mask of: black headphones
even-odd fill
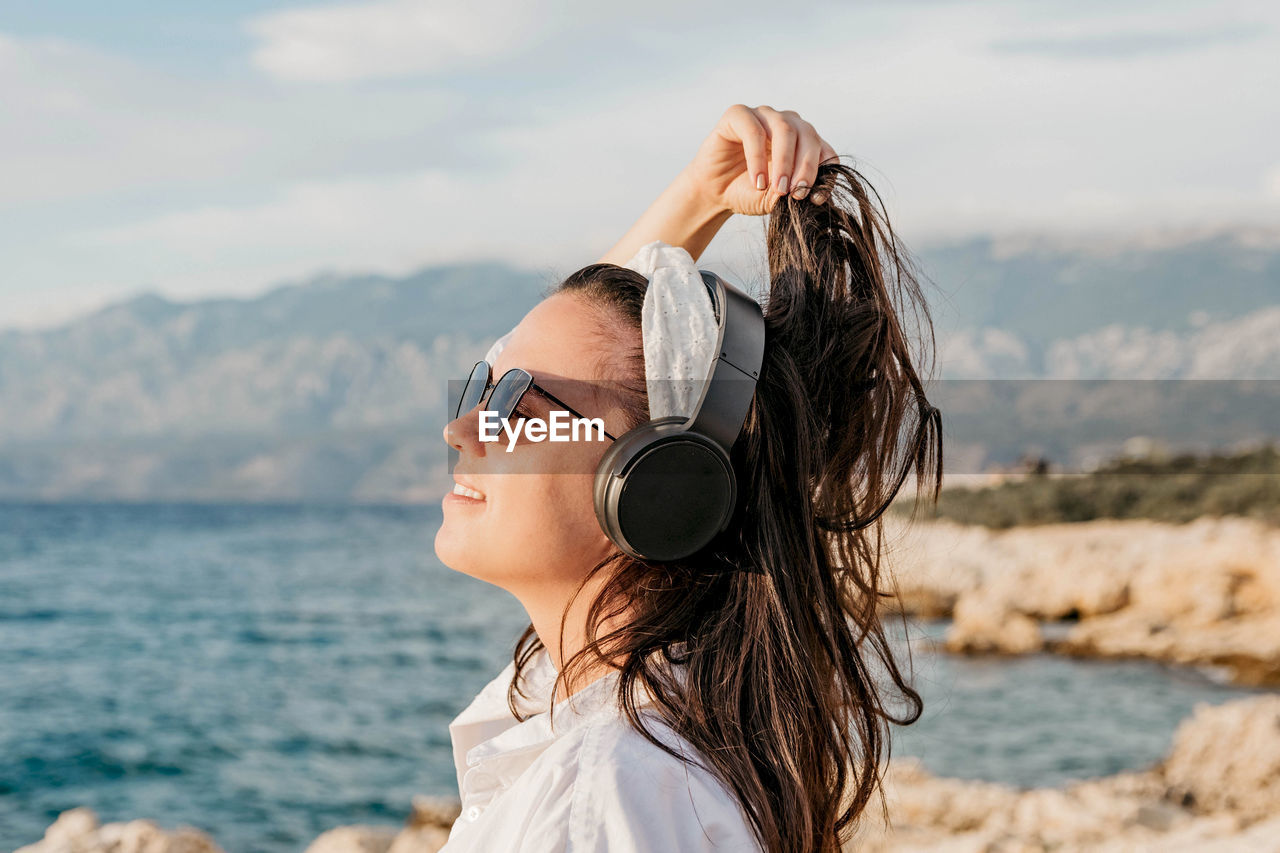
[[[736,505],[737,487],[729,453],[743,426],[752,401],[763,358],[766,331],[762,310],[757,302],[712,272],[699,270],[716,314],[718,358],[714,361],[698,403],[689,419],[673,416],[652,420],[623,434],[608,448],[597,469],[594,482],[594,507],[601,528],[625,554],[640,560],[669,561],[686,557],[702,549],[727,527]]]

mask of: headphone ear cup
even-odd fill
[[[637,559],[666,561],[687,557],[704,547],[728,525],[736,500],[736,480],[727,454],[717,443],[699,434],[683,431],[684,418],[666,418],[644,425],[624,435],[610,447],[597,470],[594,493],[597,518],[603,530],[622,551]]]

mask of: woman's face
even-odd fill
[[[617,549],[596,522],[592,492],[595,467],[612,442],[608,439],[534,442],[522,434],[509,453],[507,433],[502,432],[498,442],[479,441],[479,407],[447,423],[444,438],[459,451],[453,480],[483,494],[481,501],[450,494],[443,499],[443,522],[435,540],[435,553],[448,567],[496,585],[523,599],[522,593],[562,594],[565,587],[575,588],[589,569]],[[617,437],[626,431],[625,415],[611,394],[596,392],[608,378],[598,372],[612,362],[603,347],[602,315],[577,296],[562,293],[546,298],[523,318],[493,365],[492,382],[515,366],[530,372],[536,383],[588,418],[602,418],[606,432]],[[521,415],[549,420],[551,411],[561,409],[531,388],[512,417],[512,427]]]

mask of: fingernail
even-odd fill
[[[794,198],[803,199],[808,195],[808,186],[802,182],[794,187],[792,194]]]
[[[827,195],[818,191],[814,195],[812,200],[815,205],[820,205],[824,203],[827,199]]]
[[[758,173],[756,181],[756,186],[757,190],[765,190],[767,187],[767,179],[765,173]]]
[[[778,181],[778,193],[781,195],[786,195],[788,188],[789,177],[783,174]]]

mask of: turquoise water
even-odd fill
[[[105,821],[147,817],[169,828],[183,822],[207,830],[227,851],[298,851],[327,828],[349,823],[401,824],[414,793],[456,794],[447,723],[506,662],[526,620],[518,603],[503,591],[448,570],[434,558],[432,541],[440,520],[439,507],[396,508],[134,505],[0,505],[0,850],[36,841],[61,810],[87,804]],[[1011,661],[975,661],[936,656],[917,643],[917,683],[926,698],[926,716],[894,740],[894,755],[919,755],[934,773],[1040,786],[1149,765],[1164,753],[1175,725],[1200,701],[1222,702],[1248,692],[1218,685],[1192,671],[1145,663],[1084,662],[1041,656]],[[921,637],[938,636],[944,625],[918,626]]]

